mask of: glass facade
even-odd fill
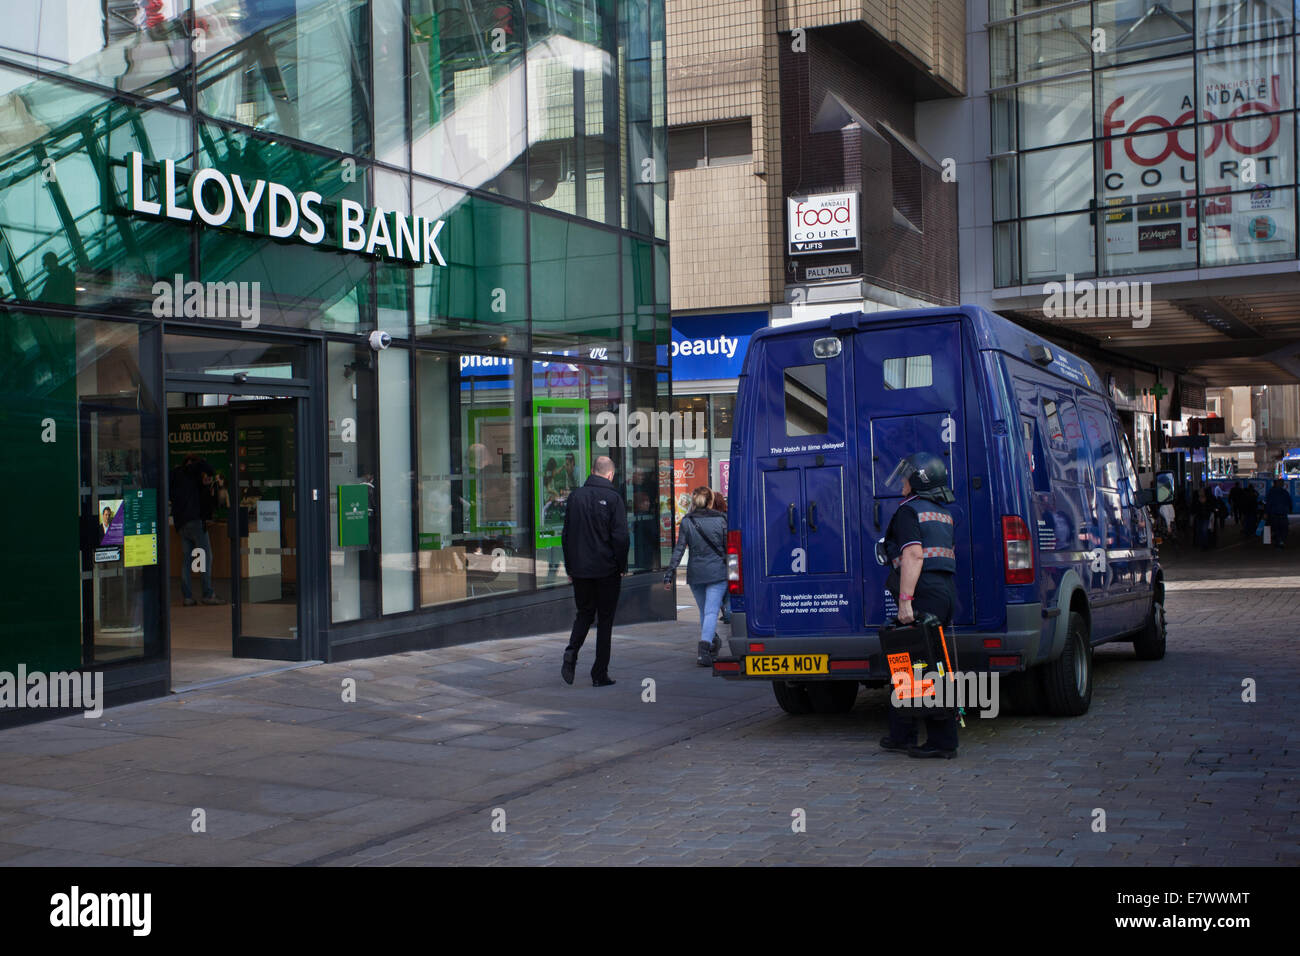
[[[660,480],[669,446],[607,425],[669,410],[663,0],[164,0],[160,3],[32,0],[8,11],[0,59],[0,421],[14,451],[1,471],[6,495],[33,499],[23,553],[6,556],[5,614],[17,632],[0,650],[0,669],[164,660],[183,551],[172,517],[180,442],[202,433],[228,450],[247,499],[223,506],[210,554],[242,589],[232,612],[251,640],[296,640],[303,660],[380,630],[428,628],[447,607],[493,598],[536,600],[566,579],[556,531],[569,489],[586,478],[596,455],[611,454],[628,505],[633,572],[661,567]],[[102,503],[136,540],[102,546]]]
[[[989,30],[995,285],[1036,284],[1065,277],[1115,276],[1292,259],[1297,257],[1295,22],[1293,4],[1279,0],[1178,0],[1160,5],[1137,0],[1055,3],[1028,0],[991,0]]]

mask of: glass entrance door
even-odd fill
[[[229,521],[233,617],[233,652],[235,656],[299,661],[302,649],[299,631],[298,497],[299,451],[297,437],[298,399],[230,402],[231,513],[234,519]]]

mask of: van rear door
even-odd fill
[[[885,623],[885,583],[890,569],[876,564],[874,543],[883,536],[902,498],[901,491],[884,484],[900,458],[923,450],[943,457],[956,499],[951,508],[955,521],[958,601],[953,623],[974,624],[971,536],[968,501],[963,373],[962,328],[960,321],[952,320],[887,328],[863,328],[854,337],[853,349],[861,500],[862,593],[867,627],[877,627]]]
[[[816,335],[775,336],[764,340],[761,364],[755,369],[758,430],[754,437],[754,456],[762,539],[745,547],[760,577],[757,587],[747,588],[746,605],[750,626],[762,633],[772,629],[777,637],[818,636],[855,631],[861,618],[854,605],[856,548],[851,551],[846,536],[846,515],[856,513],[854,462],[846,447],[848,396],[845,354],[822,359],[813,354]],[[753,480],[748,476],[733,476],[732,482]]]

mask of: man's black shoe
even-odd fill
[[[910,747],[907,752],[910,757],[919,758],[935,758],[952,759],[957,756],[957,749],[946,749],[934,747],[927,743],[923,745]]]
[[[711,646],[708,642],[701,641],[698,643],[697,656],[697,665],[711,668],[713,661],[713,654]]]
[[[719,635],[714,634],[710,647],[711,657],[717,657],[722,645],[722,641]]]
[[[577,655],[567,648],[564,653],[564,657],[561,670],[562,679],[568,684],[572,685],[575,676],[576,660]]]
[[[882,749],[893,752],[905,753],[917,745],[896,742],[890,737],[887,736],[880,739],[880,745]]]
[[[600,687],[609,686],[616,683],[615,679],[611,678],[607,675],[600,677],[593,677],[593,687]]]

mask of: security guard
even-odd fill
[[[901,486],[904,497],[889,524],[886,534],[877,547],[878,559],[893,565],[886,586],[897,606],[897,620],[904,625],[928,613],[934,615],[941,625],[951,625],[957,597],[954,578],[956,572],[954,522],[947,505],[956,499],[947,485],[947,469],[940,457],[921,451],[901,460],[886,483],[891,487]],[[946,717],[924,717],[928,736],[925,745],[917,745],[917,726],[923,712],[905,710],[894,703],[891,695],[888,736],[880,741],[885,750],[907,752],[911,757],[955,758],[958,746],[956,713]]]

